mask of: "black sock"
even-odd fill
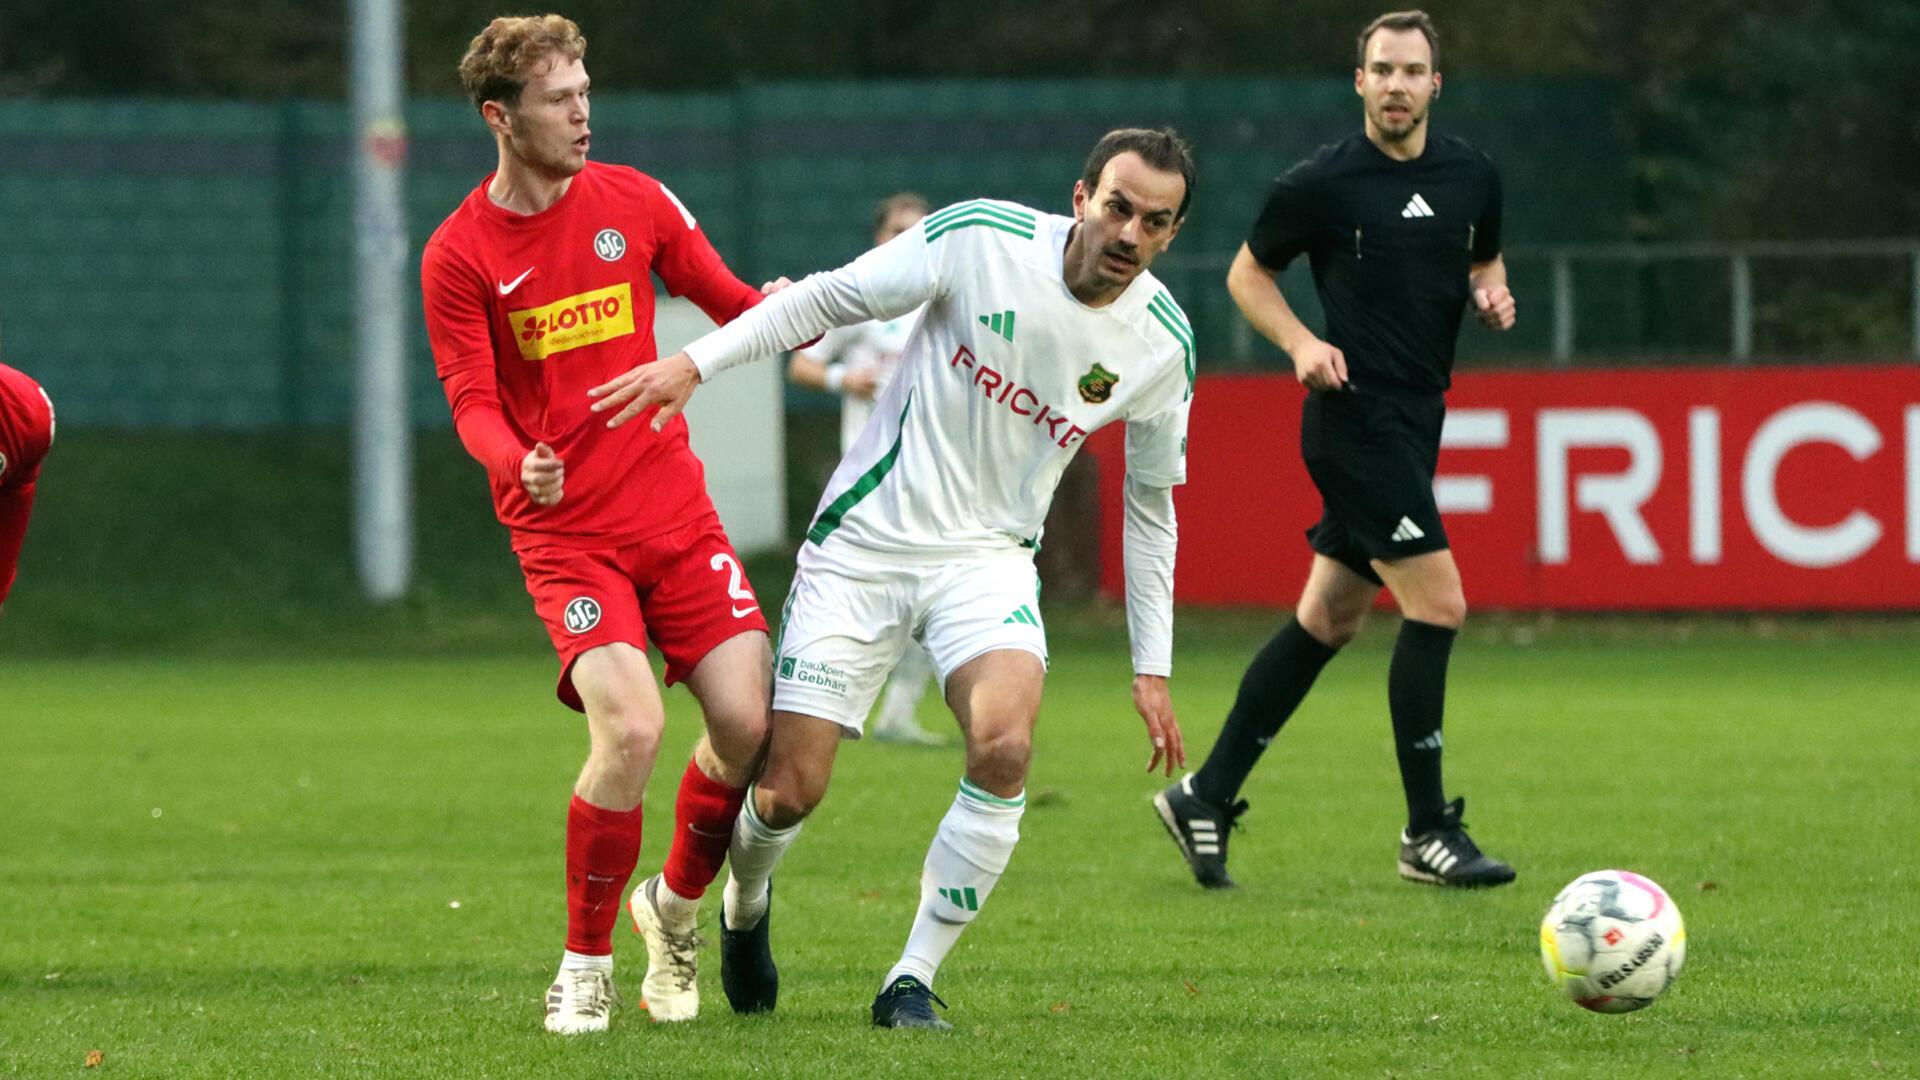
[[[1441,735],[1447,670],[1456,629],[1405,619],[1399,632],[1389,671],[1389,702],[1397,756],[1409,811],[1408,833],[1418,836],[1441,823],[1445,801],[1441,767],[1442,749]]]
[[[1192,793],[1221,808],[1230,805],[1265,748],[1307,693],[1322,668],[1337,650],[1317,640],[1292,617],[1254,657],[1246,671],[1224,727],[1202,768],[1193,776]]]

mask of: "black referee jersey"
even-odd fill
[[[1277,272],[1305,252],[1326,317],[1325,339],[1344,353],[1351,385],[1358,391],[1438,393],[1449,388],[1457,335],[1470,294],[1469,268],[1499,255],[1502,193],[1497,170],[1486,156],[1458,138],[1430,134],[1423,155],[1407,162],[1389,158],[1362,133],[1323,147],[1275,181],[1248,240],[1249,250],[1262,266]]]

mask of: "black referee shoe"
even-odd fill
[[[1200,885],[1210,889],[1229,889],[1237,886],[1226,870],[1227,843],[1229,835],[1248,806],[1245,799],[1223,809],[1205,801],[1191,791],[1191,774],[1154,796],[1154,805],[1161,820]]]
[[[742,1014],[772,1011],[775,1007],[778,989],[778,972],[770,948],[771,881],[768,885],[768,907],[754,927],[735,931],[727,924],[723,894],[721,922],[721,979],[724,992],[733,1011]]]
[[[1408,880],[1449,887],[1477,887],[1502,885],[1514,880],[1517,872],[1508,864],[1484,854],[1467,834],[1461,820],[1465,799],[1456,799],[1445,808],[1441,825],[1414,837],[1402,830],[1398,873]]]
[[[952,1029],[952,1025],[934,1013],[932,1006],[935,1002],[945,1009],[946,1003],[911,975],[901,975],[877,995],[871,1007],[872,1024],[876,1027],[946,1031]]]

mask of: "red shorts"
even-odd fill
[[[665,682],[670,686],[684,679],[714,647],[743,632],[769,630],[756,598],[717,517],[708,515],[660,535],[618,548],[578,549],[547,545],[517,551],[537,615],[545,622],[561,664],[556,693],[561,702],[578,711],[585,710],[571,679],[571,667],[581,654],[604,643],[623,642],[645,649],[649,640],[666,661]]]

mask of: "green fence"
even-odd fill
[[[347,414],[351,380],[350,144],[345,106],[336,102],[0,101],[0,332],[8,358],[36,374],[60,403],[62,422],[76,426],[240,429],[340,423]],[[987,194],[1064,212],[1086,148],[1111,126],[1174,123],[1195,143],[1201,176],[1190,219],[1162,273],[1195,322],[1203,356],[1228,361],[1246,350],[1218,268],[1240,243],[1271,177],[1315,147],[1357,130],[1360,103],[1339,81],[1146,80],[778,84],[720,94],[595,96],[595,159],[635,165],[673,186],[742,277],[796,276],[848,260],[864,248],[873,201],[901,187],[920,190],[936,204]],[[1626,157],[1613,123],[1615,91],[1603,82],[1453,81],[1436,125],[1482,146],[1504,170],[1509,243],[1537,244],[1616,239],[1629,207]],[[494,165],[493,144],[466,103],[431,99],[410,108],[409,215],[415,247]],[[415,416],[423,425],[447,422],[422,333],[415,338]],[[1498,342],[1478,336],[1466,348],[1545,353],[1551,345],[1544,319]]]

